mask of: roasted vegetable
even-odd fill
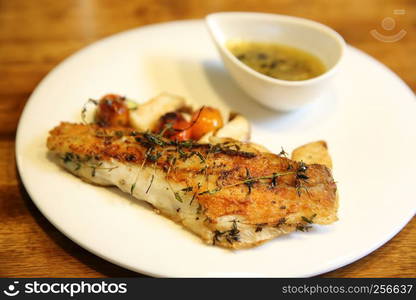
[[[192,121],[191,119],[192,127],[192,139],[198,140],[202,137],[209,132],[215,131],[222,127],[223,127],[223,120],[221,114],[219,110],[208,106],[204,106],[192,114]]]
[[[312,142],[299,147],[292,151],[292,159],[298,161],[302,161],[308,164],[321,164],[327,166],[328,168],[332,168],[332,160],[330,154],[329,154],[327,145],[325,141],[315,141],[317,142]]]
[[[176,112],[170,112],[161,117],[160,122],[155,131],[156,133],[160,133],[164,136],[172,140],[180,141],[191,140],[191,123],[184,118],[180,113]]]
[[[130,112],[130,118],[131,126],[139,131],[154,130],[158,123],[161,117],[167,113],[174,112],[183,107],[186,103],[185,99],[181,97],[167,93],[163,93],[142,104],[139,104],[136,110]]]
[[[125,127],[129,126],[129,110],[125,102],[125,98],[121,96],[114,94],[108,94],[103,97],[99,101],[95,116],[96,123],[103,127],[120,126]]]

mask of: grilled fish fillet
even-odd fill
[[[181,224],[201,237],[206,243],[234,249],[252,247],[283,234],[298,230],[306,231],[311,223],[322,224],[329,224],[337,220],[337,188],[330,171],[327,167],[317,164],[306,165],[300,162],[293,161],[281,155],[261,152],[249,144],[233,141],[217,144],[195,144],[191,142],[173,142],[150,133],[140,133],[124,128],[103,128],[93,125],[62,123],[51,131],[47,141],[47,147],[60,165],[75,175],[88,182],[104,186],[115,186],[139,199],[146,201],[162,214]]]

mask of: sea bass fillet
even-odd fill
[[[184,226],[198,235],[207,243],[234,249],[252,247],[283,234],[297,230],[306,231],[311,223],[322,224],[329,224],[337,220],[337,188],[329,169],[323,165],[315,164],[308,165],[288,159],[282,155],[260,152],[249,144],[232,141],[215,144],[197,144],[190,141],[175,142],[147,132],[141,133],[125,128],[102,128],[96,125],[62,123],[51,131],[47,141],[47,147],[58,163],[70,172],[88,182],[105,186],[116,186],[123,191],[149,203],[159,212]]]

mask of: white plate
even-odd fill
[[[129,269],[155,276],[311,276],[332,270],[352,262],[371,252],[393,237],[415,213],[416,131],[416,103],[414,94],[398,77],[378,62],[356,49],[349,47],[339,77],[325,97],[311,106],[291,114],[278,114],[260,106],[243,94],[230,79],[223,67],[202,21],[185,21],[145,27],[122,33],[96,43],[77,53],[62,63],[42,81],[30,98],[19,123],[16,149],[18,166],[24,185],[41,212],[61,231],[75,242],[104,259]],[[182,95],[200,103],[230,108],[245,114],[253,124],[253,140],[279,152],[282,145],[288,151],[301,144],[319,139],[327,140],[334,162],[334,176],[338,182],[340,197],[339,221],[329,226],[316,227],[309,233],[295,233],[276,239],[257,248],[235,252],[203,244],[200,239],[169,220],[156,214],[146,205],[112,189],[89,185],[62,170],[47,159],[45,143],[47,132],[61,121],[79,121],[81,107],[89,97],[97,98],[109,92],[122,94],[143,101],[163,90]]]

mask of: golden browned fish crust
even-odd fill
[[[173,219],[180,221],[187,227],[198,234],[207,242],[231,248],[242,248],[256,245],[276,236],[296,230],[306,230],[311,223],[329,224],[337,220],[337,208],[336,185],[328,168],[317,164],[307,165],[275,154],[260,152],[248,144],[230,141],[220,144],[195,144],[191,142],[173,142],[149,133],[140,133],[124,128],[101,128],[95,125],[63,123],[51,131],[47,143],[49,150],[60,158],[61,164],[74,174],[83,178],[101,184],[94,177],[94,172],[104,172],[100,166],[104,163],[108,166],[128,166],[129,172],[142,172],[146,170],[166,181],[173,199],[175,211],[163,208],[165,205],[151,203],[164,214]],[[125,179],[112,183],[138,197],[152,195],[152,179],[148,187],[140,187],[142,195],[135,195],[133,189],[136,182],[130,182],[131,187],[124,187]],[[91,168],[91,162],[95,164],[90,177],[80,172],[85,168]],[[188,207],[196,208],[189,211]]]

